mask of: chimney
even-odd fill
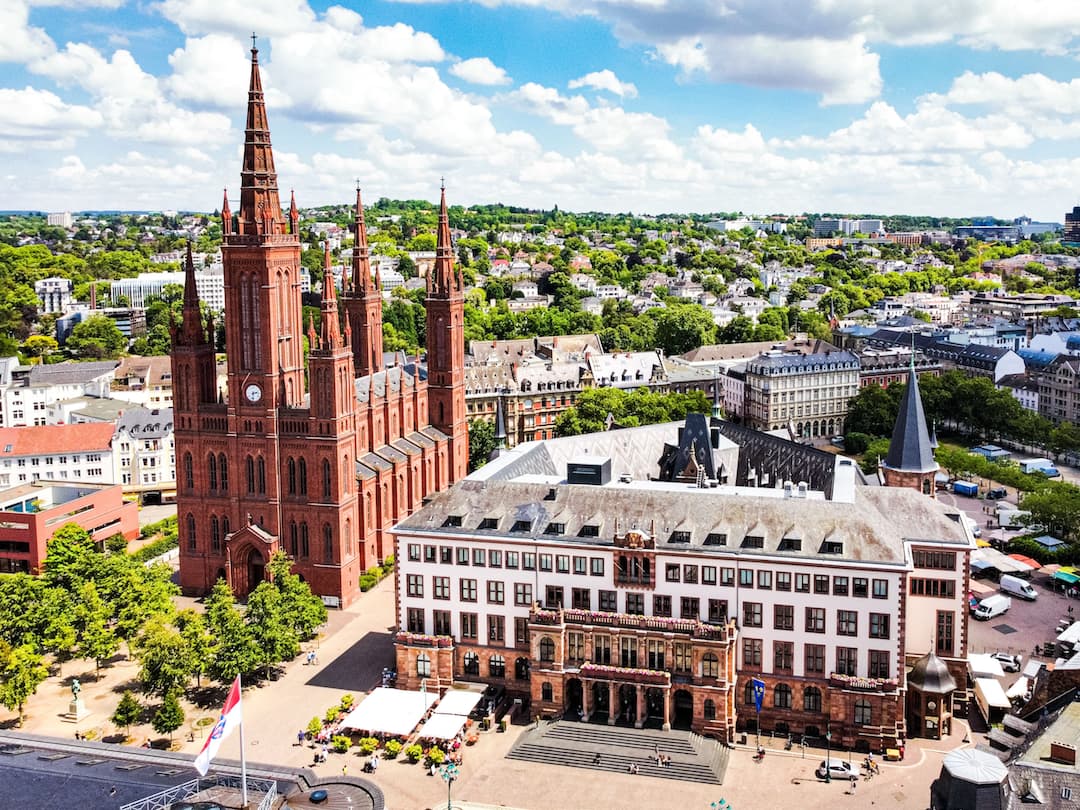
[[[1053,762],[1075,767],[1076,763],[1076,746],[1056,741],[1051,741],[1050,752],[1049,759]]]

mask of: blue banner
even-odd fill
[[[766,686],[763,680],[752,678],[751,681],[755,704],[757,713],[761,712]]]

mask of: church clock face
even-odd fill
[[[261,389],[258,385],[253,383],[248,385],[245,389],[245,396],[250,403],[258,403],[262,397],[262,393]]]

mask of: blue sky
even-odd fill
[[[1080,3],[1036,0],[1019,8],[1009,0],[803,0],[420,0],[331,4],[320,0],[4,0],[0,8],[0,208],[72,209],[99,208],[211,210],[238,191],[250,31],[258,34],[280,186],[295,190],[301,205],[347,202],[358,178],[367,197],[434,198],[445,175],[450,201],[645,213],[684,211],[804,212],[1020,216],[1059,221],[1080,199],[1080,47]]]

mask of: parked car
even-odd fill
[[[823,760],[815,772],[818,779],[824,779],[827,772],[830,779],[848,781],[853,776],[860,777],[860,766],[856,763],[850,763],[845,760],[837,759],[830,759],[827,762]]]
[[[990,656],[999,663],[1004,671],[1008,673],[1012,673],[1019,672],[1021,667],[1022,662],[1020,656],[1015,655],[1003,652],[995,652]]]
[[[1003,487],[996,487],[989,490],[986,495],[986,499],[991,500],[997,500],[1007,498],[1007,490]]]

